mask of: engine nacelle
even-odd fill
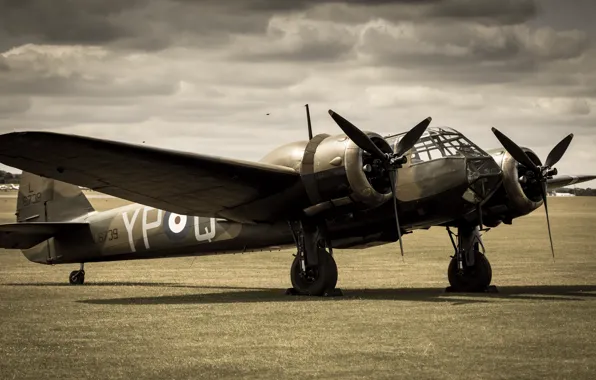
[[[500,151],[492,154],[493,157],[502,170],[503,186],[506,195],[507,217],[514,218],[529,214],[543,204],[539,183],[532,183],[523,179],[527,168],[519,163],[505,150]],[[529,158],[537,165],[541,165],[541,161],[533,151],[527,148],[522,148]]]
[[[362,209],[374,208],[391,199],[391,188],[387,175],[379,175],[373,170],[368,172],[364,169],[366,165],[373,166],[375,158],[366,153],[344,134],[331,136],[327,134],[319,134],[306,143],[293,143],[279,148],[267,155],[262,161],[274,164],[291,167],[301,173],[302,180],[311,205],[304,210],[307,215],[312,216],[331,210],[339,208],[343,209],[347,206]],[[386,141],[380,135],[370,132],[365,132],[371,139],[383,152],[391,153],[392,149]]]

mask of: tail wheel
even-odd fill
[[[454,290],[464,292],[476,292],[486,290],[490,284],[492,279],[492,269],[488,260],[485,255],[478,251],[476,251],[474,257],[474,266],[464,266],[463,272],[458,269],[457,261],[455,257],[451,260],[448,269],[448,278],[450,284]]]
[[[72,271],[69,276],[69,283],[72,285],[80,285],[84,284],[85,274],[84,270],[75,270],[77,271]]]
[[[323,249],[318,249],[318,266],[308,266],[305,272],[302,271],[299,256],[295,257],[291,267],[291,279],[292,285],[299,293],[307,295],[320,296],[326,292],[334,289],[337,283],[338,275],[337,265],[334,259],[328,252]]]

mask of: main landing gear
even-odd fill
[[[76,270],[71,272],[69,276],[69,283],[72,285],[80,285],[84,284],[85,274],[84,267],[84,263],[80,263],[80,270]]]
[[[304,222],[296,221],[289,223],[297,246],[297,253],[291,266],[290,275],[293,288],[289,288],[286,293],[290,295],[331,296],[338,296],[342,295],[341,290],[335,288],[338,277],[338,272],[336,264],[332,254],[332,248],[326,236],[324,227],[306,223]]]
[[[490,285],[492,278],[492,269],[488,260],[482,251],[480,253],[480,247],[484,248],[478,226],[459,226],[457,235],[447,228],[455,253],[448,267],[448,277],[450,285],[446,290],[452,292],[484,292],[495,291],[496,287]],[[457,242],[453,239],[455,235]]]

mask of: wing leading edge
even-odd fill
[[[291,203],[292,197],[299,196],[302,190],[299,174],[290,168],[274,165],[221,158],[80,136],[46,132],[14,132],[0,136],[0,161],[7,165],[42,176],[85,187],[134,202],[181,214],[220,217],[241,222],[265,221],[275,218],[275,213],[283,212],[281,205]]]
[[[551,179],[547,180],[547,188],[549,191],[566,186],[584,182],[596,179],[596,175],[556,175]]]

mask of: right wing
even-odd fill
[[[588,181],[596,179],[596,175],[557,175],[550,179],[547,180],[547,190],[549,191],[566,186]]]
[[[86,137],[46,132],[15,132],[0,135],[0,161],[10,166],[42,176],[85,187],[142,204],[184,215],[220,217],[240,222],[252,222],[267,221],[282,217],[293,208],[297,207],[296,202],[304,193],[299,173],[287,167],[247,161],[235,160]]]

